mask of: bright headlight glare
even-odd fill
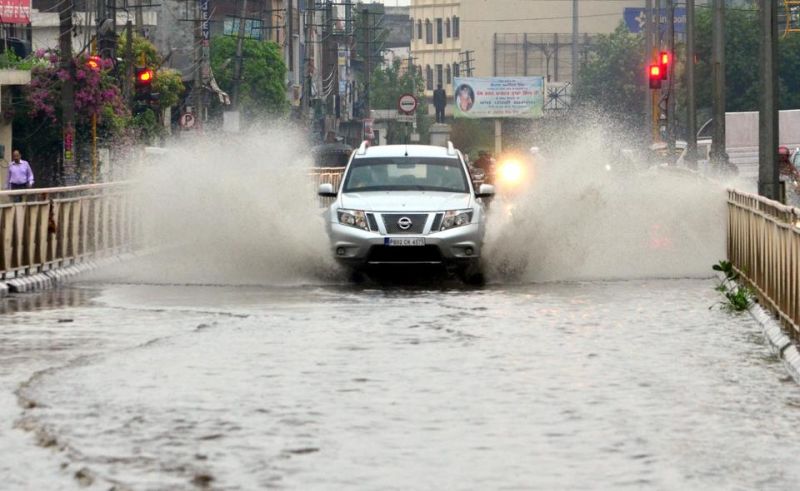
[[[369,229],[366,217],[364,211],[338,210],[337,212],[339,223],[351,226],[365,230]]]
[[[440,230],[446,230],[462,226],[471,223],[473,212],[472,210],[454,210],[446,212],[442,222]]]
[[[509,184],[513,184],[521,181],[523,174],[523,168],[520,162],[514,160],[510,160],[502,163],[499,168],[499,176],[501,180]]]

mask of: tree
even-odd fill
[[[424,101],[424,81],[421,75],[414,70],[410,71],[403,67],[401,60],[395,59],[391,66],[379,67],[374,70],[371,79],[371,91],[370,104],[372,109],[396,109],[399,97],[404,94],[413,94],[420,103],[416,110],[418,117],[418,129],[419,133],[426,132],[430,123],[427,115],[427,105]],[[391,120],[388,124],[387,139],[388,143],[409,143],[412,129],[410,123],[399,123]]]
[[[273,42],[264,42],[251,39],[244,39],[242,53],[242,72],[239,94],[240,111],[245,120],[254,120],[271,116],[285,114],[289,106],[284,83],[287,71],[279,46]],[[233,92],[235,58],[237,38],[228,36],[214,37],[211,46],[211,65],[217,81],[221,89],[229,93]]]
[[[585,65],[581,67],[579,80],[574,95],[574,102],[577,106],[600,111],[604,114],[632,124],[638,124],[644,111],[644,101],[646,86],[643,36],[630,33],[625,25],[621,23],[612,34],[598,36],[597,42],[592,48]]]

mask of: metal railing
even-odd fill
[[[0,279],[9,279],[17,276],[35,273],[62,266],[66,266],[82,261],[127,252],[133,248],[139,236],[139,223],[135,218],[133,198],[128,193],[130,185],[124,182],[63,187],[7,191],[0,191]]]
[[[728,258],[742,277],[747,280],[765,302],[791,330],[794,337],[800,337],[800,209],[792,208],[756,195],[729,190],[728,195],[729,222],[728,227]]]
[[[321,184],[326,183],[332,184],[335,191],[339,189],[345,168],[346,167],[331,167],[327,168],[314,168],[309,173],[314,181],[315,191]],[[327,207],[335,200],[332,198],[327,198],[319,197],[319,205],[322,207]]]

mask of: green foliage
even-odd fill
[[[147,39],[134,33],[132,44],[134,62],[134,66],[142,66],[142,59],[144,59],[144,66],[156,70],[160,67],[163,61],[154,44]],[[119,73],[127,73],[128,64],[127,66],[126,52],[127,36],[124,32],[118,37],[117,48],[117,52],[121,59],[118,66]]]
[[[242,54],[243,58],[239,97],[240,110],[245,120],[253,120],[267,116],[284,114],[289,106],[284,82],[287,71],[280,48],[276,43],[259,41],[252,39],[244,39]],[[237,39],[227,36],[218,36],[211,41],[211,65],[217,81],[221,89],[232,95],[233,88],[236,46]]]
[[[586,64],[581,68],[579,81],[576,87],[575,98],[576,105],[602,111],[604,114],[624,120],[632,117],[639,119],[644,110],[644,98],[646,87],[643,52],[644,52],[644,43],[642,35],[630,33],[622,22],[612,34],[598,36],[597,41],[589,55]]]
[[[746,286],[738,284],[739,275],[731,262],[723,260],[712,266],[712,270],[725,274],[725,279],[718,284],[715,288],[716,291],[723,293],[728,301],[720,303],[730,310],[739,312],[747,310],[752,305],[754,296],[752,290]]]
[[[159,105],[164,108],[173,106],[177,104],[185,89],[180,72],[170,69],[160,69],[157,73],[153,82],[152,91],[159,94]]]

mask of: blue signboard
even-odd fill
[[[631,33],[639,33],[644,31],[646,20],[645,8],[624,8],[624,16],[625,22]],[[681,7],[675,9],[675,33],[685,33],[686,21],[686,9]],[[660,9],[660,29],[662,33],[666,33],[667,29],[667,23],[670,12],[666,9]],[[654,23],[656,19],[654,13],[653,18]]]

